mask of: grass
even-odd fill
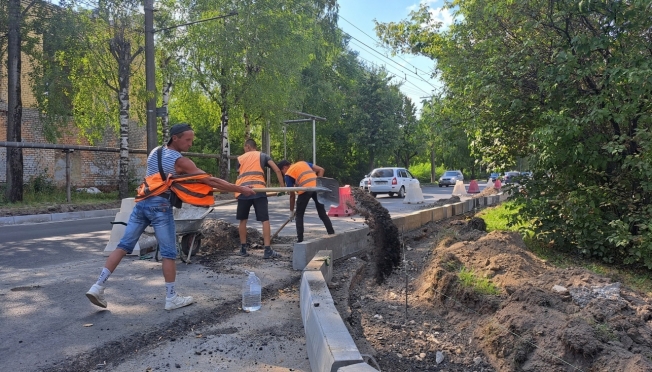
[[[517,231],[521,227],[525,227],[525,222],[514,226],[508,226],[508,221],[510,217],[518,214],[519,210],[514,203],[509,201],[493,208],[488,208],[481,211],[476,216],[484,219],[487,226],[487,231]]]
[[[524,242],[529,251],[538,257],[559,268],[581,267],[595,274],[607,277],[620,282],[633,289],[652,296],[652,273],[648,270],[607,264],[597,260],[577,254],[573,254],[553,249],[552,245],[546,244],[536,239],[532,236],[524,236]],[[528,228],[528,223],[524,222],[514,226],[508,226],[509,217],[519,212],[512,202],[505,202],[498,206],[485,209],[476,215],[483,218],[487,225],[487,231],[517,231],[521,228]]]
[[[460,282],[464,287],[471,288],[478,293],[488,295],[496,295],[500,294],[499,289],[492,283],[488,279],[479,277],[471,270],[467,269],[466,267],[462,267],[458,273],[458,278]]]
[[[618,338],[615,332],[610,328],[608,324],[604,323],[602,323],[594,325],[594,329],[595,329],[598,337],[606,341],[614,341],[618,339]]]
[[[48,206],[54,204],[67,204],[67,194],[65,189],[53,187],[36,191],[29,188],[24,189],[23,202],[11,203],[7,202],[4,195],[4,190],[0,190],[3,194],[0,194],[0,208],[5,209],[18,209],[30,207]],[[110,202],[118,200],[118,191],[107,193],[95,194],[91,194],[84,192],[71,191],[71,203],[76,204],[92,204]]]

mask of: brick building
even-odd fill
[[[103,152],[75,151],[71,156],[71,166],[72,186],[77,187],[99,187],[105,189],[117,188],[119,171],[119,152]],[[38,176],[49,180],[60,186],[65,185],[65,155],[61,150],[31,149],[23,148],[24,166],[24,182],[29,182]],[[47,143],[36,107],[36,101],[30,82],[30,74],[33,70],[30,60],[24,53],[21,57],[22,62],[21,85],[21,95],[23,107],[22,124],[22,138],[24,142]],[[0,53],[0,141],[7,141],[7,103],[8,97],[6,38],[3,38],[0,47],[6,53]],[[144,126],[133,122],[129,129],[129,149],[146,149],[146,130]],[[57,144],[90,145],[71,121],[62,138],[58,139]],[[130,178],[139,181],[144,177],[145,169],[146,155],[131,154],[130,159]],[[106,128],[103,138],[93,145],[104,147],[119,147],[119,139],[117,129],[113,128]],[[0,146],[0,184],[6,182],[6,148]]]

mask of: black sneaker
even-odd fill
[[[271,249],[267,250],[265,250],[263,258],[265,259],[280,258],[281,256],[279,253]]]
[[[250,255],[247,252],[247,251],[246,247],[249,247],[248,243],[247,245],[241,248],[240,252],[237,254],[242,257],[246,257]]]

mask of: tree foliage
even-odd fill
[[[284,120],[301,118],[296,112],[304,112],[327,119],[316,124],[317,163],[326,168],[329,176],[354,185],[375,166],[408,165],[427,150],[423,138],[430,130],[417,117],[414,106],[402,93],[386,71],[363,64],[348,46],[348,40],[337,26],[337,4],[336,0],[192,1],[163,0],[157,3],[155,11],[157,88],[161,98],[158,105],[169,106],[169,123],[162,123],[163,139],[167,125],[183,121],[191,123],[197,135],[192,151],[223,155],[220,164],[212,159],[194,159],[201,168],[230,180],[226,155],[239,155],[244,138],[253,137],[263,148],[266,130],[271,133],[270,152],[275,159],[312,160],[312,126],[308,123],[283,125]],[[71,122],[93,143],[102,139],[107,132],[121,129],[120,185],[124,179],[129,137],[125,123],[132,121],[144,122],[145,106],[142,11],[135,2],[61,2],[57,12],[39,18],[39,37],[34,38],[32,80],[48,138],[54,141]],[[0,52],[7,47],[0,42]]]
[[[420,27],[433,22],[424,6],[404,22],[383,25],[378,29],[385,41],[395,48],[422,54],[437,60],[438,73],[445,84],[448,102],[463,118],[466,130],[472,137],[472,146],[488,163],[499,167],[513,163],[517,157],[528,156],[535,171],[534,178],[520,194],[521,216],[534,222],[536,238],[610,261],[641,263],[652,268],[651,191],[650,141],[652,77],[650,66],[652,36],[650,29],[651,9],[647,1],[557,1],[459,0],[449,4],[456,11],[457,21],[447,30]]]

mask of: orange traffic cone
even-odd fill
[[[478,182],[475,180],[471,180],[467,193],[478,193],[480,192]]]

